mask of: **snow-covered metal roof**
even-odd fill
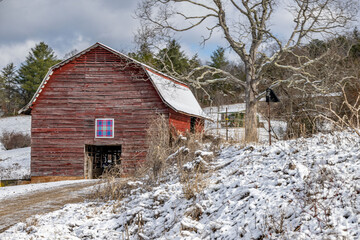
[[[246,104],[244,103],[239,103],[235,104],[223,105],[218,106],[208,107],[204,108],[203,110],[207,115],[216,113],[216,114],[228,112],[228,113],[233,112],[245,112],[246,108]]]
[[[190,89],[186,84],[179,81],[158,71],[155,69],[113,49],[101,43],[97,43],[69,58],[51,67],[41,83],[33,97],[29,103],[18,112],[21,113],[30,113],[33,105],[36,101],[38,97],[41,93],[51,76],[54,70],[64,65],[86,53],[95,48],[99,46],[113,53],[114,54],[127,59],[136,64],[140,65],[148,75],[152,83],[159,94],[161,98],[164,103],[175,111],[183,113],[188,115],[205,118],[208,118],[201,108],[199,104]]]
[[[206,116],[193,94],[189,88],[189,87],[184,84],[177,82],[173,81],[170,79],[164,76],[149,69],[146,69],[147,73],[157,90],[159,94],[165,103],[170,107],[177,111],[187,114],[201,117],[206,118]]]

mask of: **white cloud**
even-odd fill
[[[132,49],[133,34],[136,30],[138,25],[138,21],[132,17],[137,1],[101,0],[79,0],[75,1],[71,0],[64,0],[60,1],[54,0],[18,0],[14,1],[6,0],[0,3],[0,30],[1,34],[0,43],[0,68],[9,62],[13,62],[17,65],[24,60],[30,49],[25,47],[29,42],[33,43],[32,46],[41,41],[43,41],[54,49],[59,58],[63,58],[65,54],[74,49],[80,51],[88,47],[97,42],[101,42],[110,46],[116,49]]]
[[[24,62],[31,48],[35,46],[39,41],[35,40],[30,40],[30,39],[23,42],[4,45],[0,45],[0,68],[4,67],[8,64],[12,62],[13,63],[17,66],[19,67],[20,63]]]
[[[0,2],[0,68],[12,61],[18,66],[24,60],[30,49],[38,42],[43,41],[54,49],[59,58],[63,58],[65,54],[76,48],[79,52],[97,42],[101,42],[117,50],[128,51],[134,49],[133,37],[139,25],[139,21],[134,18],[134,11],[137,5],[141,0],[59,0],[5,0]],[[186,53],[191,56],[197,53],[203,61],[207,61],[217,46],[228,47],[228,43],[224,38],[223,33],[220,29],[214,32],[212,38],[206,42],[205,47],[199,46],[203,36],[207,36],[209,32],[206,26],[210,26],[212,19],[196,28],[176,35]],[[280,0],[271,22],[271,29],[284,40],[288,37],[293,22],[290,14],[286,11],[285,6],[290,0]],[[181,6],[189,14],[203,14],[204,12],[195,7]],[[227,14],[229,22],[240,20],[235,11]],[[231,25],[232,33],[237,33],[236,37],[246,37],[238,33],[239,26]],[[228,53],[231,60],[238,61],[238,56],[233,52]],[[179,25],[182,21],[176,21]],[[227,7],[231,6],[224,3]]]

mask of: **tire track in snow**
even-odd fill
[[[41,191],[37,191],[33,193],[30,193],[1,201],[0,206],[0,233],[4,231],[13,225],[19,222],[23,221],[27,218],[39,214],[43,214],[60,209],[66,204],[73,203],[83,202],[88,192],[83,190],[87,187],[97,184],[92,181],[88,182],[75,183],[73,184]]]

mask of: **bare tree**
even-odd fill
[[[258,90],[259,83],[263,80],[262,74],[265,67],[272,64],[280,68],[287,69],[296,73],[291,78],[279,80],[284,81],[305,80],[312,84],[318,84],[311,81],[309,74],[305,71],[309,65],[321,60],[326,53],[315,58],[311,58],[299,55],[296,51],[297,47],[315,36],[332,34],[345,27],[355,16],[356,8],[359,3],[355,0],[346,1],[340,0],[288,0],[284,1],[270,0],[142,0],[137,12],[137,16],[144,21],[142,25],[152,26],[152,32],[164,33],[166,31],[184,32],[196,28],[205,28],[209,33],[202,38],[204,43],[213,36],[214,31],[220,29],[231,49],[237,54],[244,64],[246,77],[244,81],[223,70],[207,66],[198,67],[184,77],[194,85],[199,87],[203,85],[218,81],[232,82],[243,87],[245,91],[246,110],[245,129],[245,142],[254,142],[258,141],[257,132],[257,103],[260,98]],[[271,25],[276,10],[285,7],[293,20],[287,40],[282,40]],[[283,56],[290,54],[298,60],[295,64],[290,65],[281,60]]]
[[[358,81],[358,60],[352,57],[349,51],[354,43],[352,36],[340,36],[327,41],[314,40],[297,50],[297,55],[306,56],[309,58],[315,58],[322,55],[321,61],[317,61],[307,66],[301,71],[306,72],[307,76],[303,76],[298,72],[294,72],[287,69],[279,69],[275,67],[268,67],[264,77],[270,80],[264,82],[271,85],[271,79],[289,79],[286,83],[279,85],[276,92],[282,96],[282,100],[277,109],[273,108],[276,116],[287,122],[287,132],[286,137],[290,138],[302,136],[308,136],[321,131],[325,130],[318,116],[327,115],[330,102],[334,111],[340,111],[340,106],[342,102],[341,86],[345,84],[353,86]],[[292,54],[282,58],[281,62],[296,66],[297,58]],[[336,112],[342,116],[344,113]],[[351,94],[356,98],[357,94]]]

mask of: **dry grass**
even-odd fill
[[[161,182],[161,180],[169,174],[169,170],[173,170],[175,165],[177,167],[177,172],[182,172],[182,166],[186,163],[195,159],[196,155],[195,152],[202,147],[203,135],[201,134],[192,134],[187,132],[183,135],[177,134],[175,129],[173,126],[169,126],[168,119],[161,115],[152,120],[149,128],[147,132],[147,140],[148,148],[146,161],[138,171],[136,175],[139,176],[148,176],[149,183],[155,184]]]
[[[151,120],[146,139],[148,147],[146,162],[139,167],[133,175],[133,183],[138,180],[142,183],[141,188],[145,190],[149,190],[154,186],[178,177],[183,185],[184,196],[188,199],[194,198],[196,194],[200,192],[204,189],[205,183],[203,176],[208,170],[206,161],[210,161],[212,157],[205,156],[201,157],[198,150],[204,148],[203,141],[207,141],[210,149],[219,149],[220,143],[219,139],[213,139],[208,136],[206,137],[202,134],[194,134],[186,133],[183,135],[177,135],[175,129],[169,125],[169,120],[160,114],[158,117]],[[104,200],[120,200],[131,193],[132,190],[139,187],[132,184],[128,184],[129,179],[119,179],[122,175],[121,166],[111,169],[103,175],[103,181],[93,194],[93,198]],[[195,167],[191,169],[183,169],[188,162]]]
[[[209,149],[215,151],[219,149],[221,142],[218,138],[214,138],[210,136],[206,136],[202,133],[196,133],[194,134],[187,132],[182,135],[176,135],[174,128],[168,125],[168,120],[161,116],[158,118],[153,120],[148,131],[148,149],[147,162],[143,165],[142,174],[148,175],[148,182],[151,186],[173,178],[179,178],[182,185],[184,196],[187,199],[195,198],[197,194],[201,192],[205,188],[206,184],[204,174],[209,171],[206,162],[212,160],[213,156],[200,156],[198,149],[203,149],[205,140],[208,143]],[[185,166],[192,166],[189,168],[183,166]]]
[[[203,191],[207,185],[204,176],[200,171],[195,171],[197,172],[183,172],[181,179],[183,193],[185,198],[188,200],[195,198],[196,198],[197,194]]]
[[[5,131],[0,138],[0,141],[7,150],[19,148],[29,147],[31,142],[31,137],[27,134],[22,133],[18,132],[7,132]]]
[[[24,227],[27,234],[30,234],[35,231],[35,228],[34,227],[38,226],[38,218],[34,217],[32,217],[27,219],[26,219],[25,223],[25,227]]]
[[[156,118],[151,120],[150,126],[147,131],[147,142],[148,148],[146,161],[145,168],[151,172],[151,176],[155,181],[158,177],[162,175],[167,163],[166,161],[168,157],[172,150],[170,139],[170,131],[168,121],[163,115],[160,115]]]
[[[130,183],[129,184],[129,179],[124,179],[113,177],[109,177],[105,178],[97,185],[92,193],[88,198],[103,201],[117,200],[121,200],[125,197],[130,195],[132,190],[138,188],[138,185]]]

